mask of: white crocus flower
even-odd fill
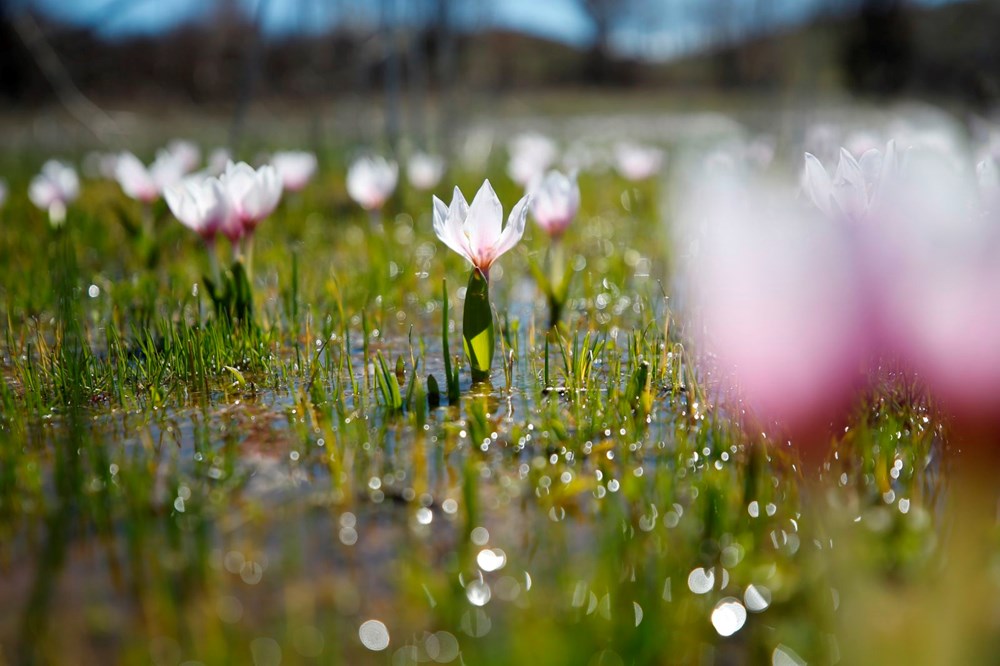
[[[318,167],[318,162],[315,154],[305,151],[280,151],[273,154],[270,161],[278,173],[283,183],[284,188],[289,191],[301,191],[313,177]]]
[[[380,156],[366,156],[355,160],[348,169],[346,184],[347,190],[351,198],[368,211],[376,211],[382,208],[395,189],[398,179],[398,165]]]
[[[67,205],[75,201],[79,194],[79,179],[74,167],[57,160],[49,160],[43,166],[40,173],[33,178],[29,186],[29,198],[35,206],[48,213],[52,226],[60,226],[65,219]]]
[[[226,192],[218,178],[213,177],[203,178],[195,176],[184,180],[180,183],[167,188],[164,192],[164,198],[173,215],[185,226],[199,234],[208,245],[214,243],[216,235],[221,231],[229,216],[230,208]]]
[[[501,255],[514,247],[523,235],[528,205],[528,196],[523,197],[513,208],[504,227],[502,205],[488,180],[486,180],[469,206],[460,190],[455,187],[450,207],[439,199],[433,196],[433,227],[438,238],[451,249],[464,257],[488,279],[490,267]]]
[[[530,209],[537,224],[553,239],[561,237],[575,216],[580,206],[580,191],[574,174],[567,175],[553,169],[529,190],[531,200]]]
[[[269,164],[256,169],[243,162],[237,163],[229,162],[224,173],[219,178],[227,196],[231,210],[230,218],[224,230],[231,240],[238,236],[237,232],[250,236],[258,225],[275,210],[280,200],[282,192],[282,183],[275,168]]]
[[[894,142],[890,140],[884,154],[876,149],[869,149],[858,160],[846,149],[841,149],[839,163],[832,179],[818,158],[810,153],[805,153],[805,166],[802,179],[803,188],[818,209],[828,216],[841,216],[854,221],[863,218],[878,205],[886,187],[891,185],[890,180],[898,173],[899,165]]]
[[[424,191],[430,190],[437,186],[443,176],[445,168],[445,160],[440,156],[419,152],[414,154],[408,159],[406,167],[407,179],[414,188]]]

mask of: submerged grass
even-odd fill
[[[791,449],[740,428],[741,415],[715,404],[710,377],[701,375],[663,294],[670,248],[649,238],[659,226],[656,182],[633,186],[608,175],[583,179],[584,211],[563,240],[573,276],[560,327],[549,329],[546,297],[525,274],[547,247],[537,231],[495,268],[491,283],[500,317],[502,364],[489,383],[475,383],[449,343],[458,332],[450,304],[465,297],[442,280],[468,270],[435,243],[424,196],[401,192],[379,231],[344,201],[337,169],[326,169],[322,178],[262,226],[256,251],[254,321],[217,315],[201,278],[209,265],[201,247],[159,209],[151,247],[137,241],[131,212],[109,184],[87,183],[63,230],[51,231],[19,196],[5,209],[0,248],[0,297],[6,321],[0,406],[0,663],[387,663],[566,664],[863,662],[849,645],[864,624],[838,610],[846,593],[854,610],[888,589],[916,590],[937,571],[941,515],[941,426],[909,380],[886,370],[836,442],[820,481],[803,474]],[[386,657],[369,651],[358,631],[369,618],[383,622],[390,638]],[[503,202],[513,202],[517,191],[509,182],[497,188]],[[918,619],[925,630],[940,621],[929,607]]]

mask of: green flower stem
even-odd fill
[[[470,362],[472,378],[474,382],[488,381],[495,348],[495,335],[492,311],[489,300],[488,279],[478,268],[474,268],[470,277],[466,293],[463,317],[463,338],[464,348]]]

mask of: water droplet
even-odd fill
[[[718,602],[711,615],[711,621],[714,627],[719,634],[724,637],[731,636],[743,627],[747,618],[747,611],[739,600],[732,597],[725,597]]]
[[[466,587],[466,595],[470,603],[476,606],[484,606],[491,600],[491,589],[485,581],[475,580],[469,583]]]
[[[370,619],[361,624],[358,631],[359,637],[363,645],[370,650],[375,651],[380,651],[384,650],[389,646],[390,640],[389,633],[386,626],[380,620]]]
[[[806,666],[807,662],[793,650],[787,646],[780,644],[774,650],[772,654],[772,666]]]
[[[489,531],[484,527],[480,526],[473,529],[470,534],[470,540],[476,545],[483,546],[489,541]]]
[[[492,572],[501,569],[506,563],[506,556],[503,550],[497,548],[492,549],[483,549],[477,556],[477,565],[485,572]]]
[[[692,570],[688,577],[688,586],[690,590],[696,594],[705,594],[712,590],[715,581],[713,571],[699,567]]]
[[[747,586],[744,595],[744,602],[748,610],[752,612],[761,612],[765,610],[769,607],[771,600],[771,592],[765,587],[751,584]]]

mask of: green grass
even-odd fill
[[[0,663],[277,664],[314,663],[412,663],[461,651],[454,664],[769,663],[776,649],[815,663],[877,663],[864,646],[908,634],[880,615],[882,598],[918,599],[941,578],[942,430],[917,389],[887,369],[857,409],[820,480],[799,468],[794,451],[741,430],[737,415],[717,407],[682,326],[669,309],[668,248],[658,182],[634,188],[607,174],[582,178],[584,208],[565,238],[565,260],[574,270],[560,330],[548,332],[547,299],[533,285],[529,264],[544,261],[545,236],[530,226],[522,245],[499,261],[491,281],[500,345],[490,385],[473,384],[457,344],[466,266],[431,233],[430,197],[402,189],[390,204],[381,233],[345,198],[341,155],[324,155],[320,178],[260,227],[254,264],[254,325],[217,315],[202,282],[209,265],[197,238],[158,208],[154,240],[135,232],[139,212],[109,183],[87,182],[62,231],[52,231],[21,194],[31,170],[9,175],[15,194],[2,213],[0,297],[5,323],[0,407]],[[720,637],[710,621],[714,606],[727,596],[743,600],[751,584],[770,601],[731,638]],[[387,653],[369,652],[357,632],[369,617],[384,621],[392,639]],[[490,174],[506,209],[520,196],[495,163]],[[504,567],[483,572],[476,562],[484,546],[503,550]],[[914,615],[913,632],[940,625],[932,603]],[[714,577],[707,594],[694,594],[688,579],[698,569]],[[471,190],[481,175],[457,172],[443,183]],[[961,655],[989,655],[989,638],[978,634]]]

